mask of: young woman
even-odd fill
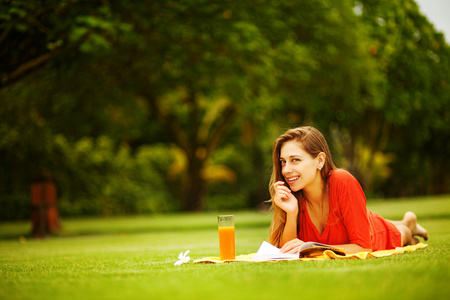
[[[300,127],[289,130],[275,141],[273,149],[273,171],[271,179],[270,188],[272,207],[274,214],[270,230],[270,243],[281,248],[282,253],[295,253],[304,242],[312,241],[336,246],[345,250],[346,253],[368,252],[388,249],[418,243],[417,235],[428,240],[428,232],[417,223],[416,215],[411,212],[406,212],[402,221],[390,221],[373,212],[366,210],[366,201],[364,193],[358,181],[348,172],[334,166],[326,140],[318,130],[312,127]]]

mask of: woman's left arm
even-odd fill
[[[342,249],[344,250],[346,254],[352,254],[360,252],[372,252],[372,249],[364,248],[359,245],[355,244],[343,244],[341,245],[330,245],[330,246]],[[281,249],[281,253],[297,253],[299,250],[300,246],[304,244],[304,242],[298,239],[293,239],[285,244]]]
[[[360,252],[372,252],[372,249],[364,248],[359,245],[355,244],[344,244],[342,245],[333,245],[334,247],[339,248],[344,250],[346,254],[352,254]]]
[[[333,196],[337,199],[342,220],[344,226],[348,237],[348,244],[335,245],[338,247],[343,248],[347,254],[367,251],[371,252],[372,248],[372,240],[371,225],[367,216],[366,199],[363,191],[358,181],[349,172],[342,172],[336,183],[337,187],[334,191],[329,191],[335,193]]]

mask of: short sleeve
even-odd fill
[[[330,177],[330,191],[337,200],[340,213],[342,217],[342,221],[346,229],[349,240],[349,243],[358,245],[364,248],[371,249],[372,247],[371,234],[371,227],[367,216],[366,199],[363,191],[359,183],[349,172],[342,170],[335,170]]]

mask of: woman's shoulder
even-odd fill
[[[347,170],[341,169],[337,169],[332,171],[329,178],[330,182],[352,182],[357,181],[355,177],[349,172]]]
[[[340,199],[342,195],[354,195],[352,196],[361,195],[365,195],[360,184],[356,178],[349,172],[345,170],[341,169],[337,169],[332,172],[329,179],[329,191],[331,197],[336,197]]]

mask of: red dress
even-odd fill
[[[329,213],[327,223],[322,233],[320,234],[308,215],[305,203],[305,199],[302,199],[300,220],[298,238],[305,242],[312,241],[331,245],[350,244],[357,244],[364,248],[370,248],[374,251],[392,249],[401,246],[401,235],[397,228],[390,222],[385,220],[381,216],[366,209],[366,199],[363,191],[359,183],[349,172],[340,169],[332,171],[329,180]]]

